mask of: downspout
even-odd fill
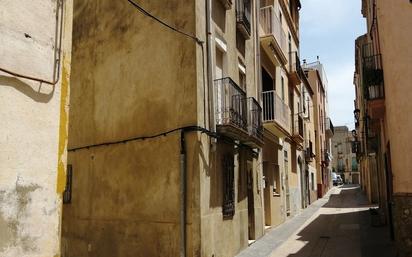
[[[209,129],[211,132],[215,132],[216,130],[214,106],[214,93],[213,84],[212,61],[212,34],[211,30],[212,26],[212,20],[211,16],[212,6],[212,0],[206,0],[206,34],[207,38],[206,42],[207,46],[207,74],[208,96],[208,103],[209,111],[208,109],[209,117]]]
[[[186,154],[185,135],[185,131],[186,133],[185,129],[181,130],[180,141],[180,235],[181,239],[180,244],[180,257],[186,257]]]
[[[261,72],[260,51],[260,43],[259,30],[260,20],[259,22],[260,14],[260,0],[256,0],[254,1],[255,5],[255,56],[255,71],[257,74],[256,78],[257,78],[256,84],[257,88],[257,96],[256,98],[258,102],[261,106],[263,106],[262,101],[262,93]],[[264,198],[262,193],[261,196],[261,205],[264,209]],[[263,172],[263,166],[260,166],[261,177],[262,179],[264,175]],[[263,211],[262,214],[262,220],[265,220],[265,215]],[[263,111],[261,114],[261,119],[263,119]],[[258,153],[262,153],[261,149],[259,149]],[[263,161],[262,160],[261,165],[263,165]],[[260,157],[263,158],[263,156]]]
[[[256,4],[256,8],[255,13],[256,19],[255,17],[256,24],[255,28],[256,32],[255,46],[256,50],[256,60],[257,66],[256,64],[257,80],[258,89],[257,92],[257,99],[259,103],[261,103],[262,95],[262,88],[261,69],[260,50],[260,38],[259,34],[260,18],[260,0],[256,0],[255,2]]]

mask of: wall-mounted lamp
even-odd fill
[[[360,116],[360,109],[355,109],[354,112],[354,116],[356,121],[359,122]]]
[[[352,133],[352,135],[355,139],[357,136],[357,131],[355,129],[351,131]]]

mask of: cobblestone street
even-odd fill
[[[341,256],[360,257],[395,257],[396,253],[389,237],[388,227],[372,227],[369,208],[374,206],[368,204],[364,195],[357,186],[351,185],[347,185],[339,188],[333,188],[324,198],[317,201],[310,207],[284,224],[271,230],[260,240],[238,255],[240,257],[258,256],[285,257],[337,257]]]

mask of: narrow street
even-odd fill
[[[345,185],[345,186],[333,188],[324,198],[319,200],[300,214],[281,225],[271,230],[261,239],[239,254],[238,257],[264,257],[337,257],[341,256],[352,257],[394,257],[396,256],[393,244],[390,239],[387,227],[373,227],[371,224],[371,217],[369,209],[374,206],[368,204],[367,199],[357,186],[351,185]]]

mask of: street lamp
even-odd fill
[[[356,140],[357,136],[357,132],[354,128],[351,132],[352,132],[352,135]]]

